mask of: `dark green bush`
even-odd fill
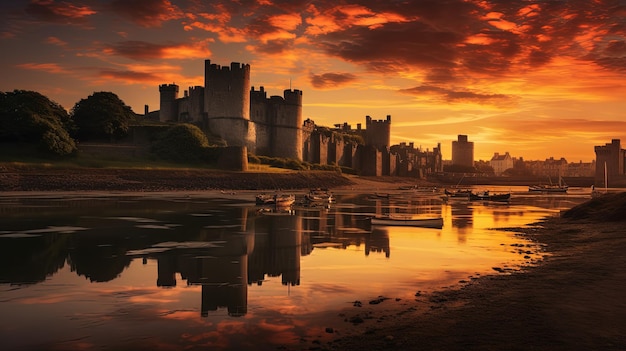
[[[168,129],[156,139],[152,146],[151,151],[159,158],[174,161],[204,161],[213,158],[212,150],[207,150],[209,145],[206,135],[197,127],[191,124],[178,124]]]

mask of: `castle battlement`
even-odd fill
[[[386,119],[384,120],[373,120],[370,116],[366,116],[366,127],[370,125],[377,124],[391,124],[391,115],[387,115]]]
[[[173,83],[171,84],[163,84],[159,85],[159,90],[160,92],[171,91],[178,93],[179,89],[179,86]]]

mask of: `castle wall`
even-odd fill
[[[305,158],[303,153],[304,147],[302,109],[302,92],[298,90],[284,90],[284,97],[276,96],[272,96],[268,99],[265,91],[263,87],[256,91],[253,86],[250,92],[250,120],[255,123],[256,135],[256,154],[277,157],[289,158],[301,160]]]
[[[368,145],[360,145],[359,158],[360,162],[358,170],[359,175],[366,176],[383,176],[383,169],[382,165],[383,157],[381,152],[376,148],[372,146]]]
[[[225,169],[239,171],[248,171],[248,165],[247,150],[245,146],[243,147],[228,147],[222,148],[221,152],[218,158],[217,164],[220,169]]]
[[[200,86],[189,87],[189,91],[185,91],[185,96],[177,100],[178,106],[178,110],[177,121],[184,123],[195,123],[202,122],[204,113],[204,88]]]
[[[319,158],[318,163],[322,165],[324,165],[328,164],[328,150],[330,139],[330,138],[321,134],[319,134],[319,138],[316,138],[317,141],[319,141],[319,148],[318,146],[319,152]]]
[[[303,153],[302,151],[303,156],[302,160],[306,162],[313,163],[313,149],[312,138],[313,132],[315,128],[315,122],[307,118],[302,125],[302,133],[303,143],[302,141]]]
[[[390,153],[388,163],[389,171],[388,175],[393,176],[397,176],[397,164],[399,159],[398,155],[394,153]]]

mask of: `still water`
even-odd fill
[[[459,284],[479,275],[498,274],[492,267],[516,269],[540,259],[539,248],[507,231],[494,229],[524,226],[585,201],[590,194],[529,195],[520,187],[508,204],[469,202],[465,200],[442,201],[440,194],[400,191],[383,200],[368,194],[337,194],[334,205],[315,207],[295,206],[291,212],[263,212],[246,197],[216,193],[170,194],[55,194],[0,197],[0,349],[12,350],[150,349],[155,350],[206,349],[274,349],[281,345],[296,346],[331,337],[325,328],[341,331],[348,323],[337,312],[352,308],[355,300],[366,302],[383,295],[397,301],[415,299],[416,291],[430,292]],[[444,216],[444,226],[440,229],[370,226],[368,217],[383,213]]]

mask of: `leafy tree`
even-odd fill
[[[75,141],[71,138],[69,133],[74,127],[72,121],[67,112],[62,106],[50,100],[41,94],[33,91],[16,90],[12,92],[0,93],[0,142],[15,142],[37,144],[43,152],[59,156],[71,155],[77,149]]]
[[[136,120],[136,114],[115,94],[111,92],[96,92],[85,99],[82,99],[72,108],[71,115],[77,127],[76,135],[79,140],[118,139],[125,137],[127,134],[131,123]]]
[[[197,161],[203,159],[204,151],[209,145],[207,137],[197,126],[190,124],[177,124],[168,129],[153,143],[152,150],[159,158],[175,161]]]

